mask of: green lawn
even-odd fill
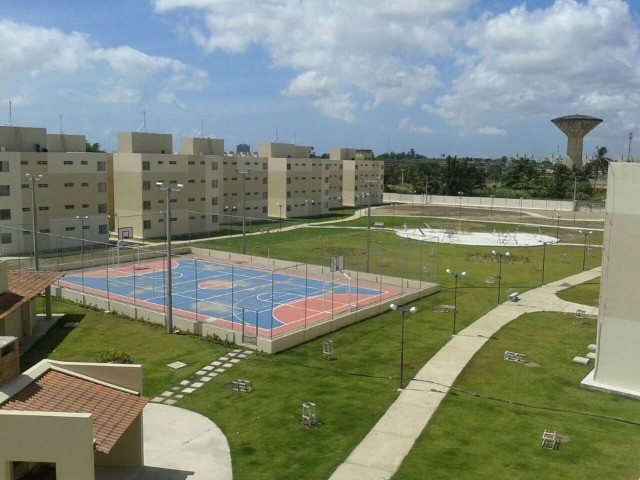
[[[549,313],[538,313],[523,316],[506,326],[476,355],[457,380],[454,390],[445,399],[394,478],[399,479],[466,479],[489,478],[505,479],[594,478],[637,479],[640,468],[638,453],[640,446],[640,402],[628,398],[580,389],[579,383],[593,367],[570,362],[574,355],[585,355],[588,344],[595,342],[595,320],[587,320],[583,326],[575,326],[571,315]],[[541,448],[541,434],[545,430],[557,430],[564,440],[559,449],[555,451]],[[528,361],[538,365],[532,367],[503,361],[504,350],[526,353]]]
[[[334,342],[337,360],[329,362],[321,358],[323,337],[274,356],[255,354],[183,399],[178,405],[202,413],[217,423],[230,441],[235,479],[326,479],[373,426],[396,397],[400,371],[401,317],[397,312],[389,312],[326,336]],[[440,305],[454,303],[454,279],[443,270],[468,271],[468,277],[459,280],[457,331],[496,306],[499,285],[485,282],[486,277],[498,277],[499,266],[489,247],[451,245],[405,240],[388,231],[372,231],[370,265],[373,272],[440,282],[442,292],[414,303],[419,312],[405,318],[404,373],[407,382],[449,339],[452,332],[452,314],[441,312]],[[152,397],[178,383],[226,351],[222,346],[195,337],[165,334],[161,328],[81,308],[75,304],[56,302],[55,311],[66,310],[80,326],[71,331],[56,327],[36,348],[33,361],[54,349],[52,358],[93,362],[97,355],[113,347],[123,351],[145,367],[144,394]],[[291,260],[320,263],[335,255],[346,255],[346,269],[365,269],[366,233],[344,227],[350,222],[339,222],[339,228],[320,227],[304,228],[289,232],[259,234],[249,238],[248,253]],[[513,254],[502,265],[501,302],[508,288],[529,289],[541,285],[543,272],[545,283],[581,272],[583,257],[588,269],[599,265],[600,255],[586,255],[582,244],[496,249]],[[419,466],[396,478],[422,478],[419,465],[430,453],[431,441],[414,449],[402,471],[416,462]],[[311,430],[300,426],[302,402],[315,401],[320,427]],[[249,394],[234,393],[223,387],[237,377],[252,380],[254,391]],[[241,238],[198,243],[203,246],[232,251],[240,251]],[[486,410],[488,404],[500,411],[505,405],[460,395],[454,398],[468,399],[462,408]],[[548,327],[526,331],[517,341],[533,340],[540,334],[566,335]],[[544,337],[555,356],[566,352],[564,337]],[[542,384],[555,380],[557,373],[546,370],[544,361],[537,360],[543,367],[526,371],[539,373]],[[440,451],[464,461],[458,445],[445,439]],[[174,372],[165,365],[176,360],[187,362],[190,366]],[[509,349],[520,349],[531,355],[527,345],[509,342]],[[592,329],[584,328],[578,332],[592,337],[584,345],[594,342]],[[508,451],[499,450],[507,462],[518,462]],[[543,422],[534,443],[545,428],[562,428]],[[429,478],[459,478],[451,473]],[[476,448],[470,439],[465,449]],[[473,409],[465,415],[473,417]]]
[[[598,306],[600,289],[600,277],[592,281],[563,290],[557,293],[558,297],[564,300],[591,306]]]

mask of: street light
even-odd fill
[[[231,236],[230,235],[230,227],[231,213],[230,213],[228,214],[227,215],[227,237]],[[238,208],[235,206],[230,207],[225,205],[224,209],[225,213],[228,212],[235,212]]]
[[[454,300],[453,323],[453,335],[457,334],[456,333],[456,327],[457,305],[457,301],[458,277],[464,277],[467,275],[466,272],[457,273],[448,268],[447,267],[446,273],[455,276]]]
[[[338,197],[338,201],[340,202],[340,209],[341,221],[344,221],[343,211],[344,207],[344,202],[342,197]]]
[[[368,199],[367,225],[367,237],[366,260],[366,272],[368,273],[370,270],[370,251],[371,229],[371,211],[372,185],[377,185],[379,180],[369,180],[369,191],[367,195]]]
[[[396,231],[395,230],[395,210],[396,204],[394,203],[391,204],[392,208],[392,230]]]
[[[236,168],[236,172],[242,177],[242,254],[245,255],[246,253],[246,227],[245,229],[246,223],[245,219],[246,211],[246,202],[245,181],[250,172],[250,170],[241,171]]]
[[[542,270],[542,274],[541,285],[545,284],[544,283],[545,269],[546,253],[546,250],[547,242],[543,242],[543,251]]]
[[[493,214],[493,210],[495,195],[493,194],[490,195],[491,199],[490,213],[491,217]]]
[[[278,206],[279,210],[279,231],[281,231],[282,227],[282,209],[283,205],[278,202],[276,205]]]
[[[464,194],[464,192],[462,191],[458,191],[457,194],[459,198],[459,229],[457,230],[461,231],[461,224],[462,206],[462,197]]]
[[[404,309],[399,307],[394,304],[390,304],[390,309],[393,311],[399,311],[401,314],[401,345],[400,368],[400,385],[399,390],[403,390],[403,377],[404,355],[404,320],[406,315],[417,311],[417,308],[414,306],[408,309]]]
[[[556,240],[558,244],[559,242],[559,230],[560,218],[561,218],[560,214],[556,214],[557,221],[556,230]]]
[[[33,249],[34,265],[35,271],[39,271],[39,264],[37,242],[37,213],[36,200],[35,183],[41,181],[43,177],[42,175],[38,175],[34,176],[29,173],[24,174],[31,185],[32,195],[32,203],[31,207],[32,211],[32,241]]]
[[[311,215],[311,208],[315,203],[315,201],[313,200],[305,199],[305,202],[308,206],[308,225],[310,225]]]
[[[166,329],[167,333],[172,333],[173,329],[172,314],[172,291],[171,238],[171,193],[175,192],[178,193],[183,189],[183,184],[176,184],[176,186],[165,185],[162,181],[156,182],[156,186],[160,191],[164,191],[166,195],[165,228],[166,232],[167,251],[166,286],[167,284],[166,297],[167,295],[166,302],[167,307],[166,314]]]
[[[88,219],[88,216],[76,216],[76,220],[77,219],[81,221],[81,276],[83,296],[83,303],[84,301],[84,220]]]
[[[592,235],[593,231],[585,231],[579,230],[580,234],[584,235],[583,257],[582,267],[582,271],[586,270],[585,269],[585,265],[587,246],[587,237],[591,235]]]
[[[502,263],[503,257],[508,257],[510,256],[510,252],[500,253],[493,249],[492,254],[497,257],[498,257],[499,263],[498,285],[498,288],[497,303],[500,304],[501,280],[501,273]]]
[[[523,199],[524,198],[520,197],[520,220],[518,221],[522,222],[523,206]]]

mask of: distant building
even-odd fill
[[[236,153],[239,154],[251,154],[251,152],[250,145],[243,143],[236,145]]]

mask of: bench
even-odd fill
[[[494,277],[486,276],[485,279],[485,283],[490,284],[495,284],[496,280]]]
[[[270,232],[270,228],[268,227],[262,227],[260,231],[263,233],[268,233]]]
[[[544,448],[557,449],[559,445],[559,438],[556,431],[552,432],[544,430],[542,437],[542,442],[541,446]]]
[[[380,228],[384,227],[384,222],[374,222],[373,226],[375,227],[379,227]]]
[[[510,351],[505,351],[504,354],[504,360],[517,363],[526,363],[526,355],[524,354],[519,353]]]
[[[444,304],[440,306],[442,314],[443,313],[452,313],[455,309],[456,308],[452,305],[448,305]]]
[[[512,302],[517,302],[520,300],[519,297],[519,292],[516,291],[512,289],[508,289],[510,290],[507,290],[507,299]]]
[[[248,380],[238,379],[239,380],[234,380],[232,383],[232,390],[242,392],[248,393],[252,391],[252,382]]]
[[[583,325],[584,321],[585,314],[586,314],[585,310],[579,309],[575,311],[573,323],[575,325]]]

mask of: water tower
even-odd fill
[[[599,124],[604,120],[589,116],[575,114],[556,118],[551,120],[568,138],[566,161],[567,167],[571,168],[574,166],[578,169],[583,169],[583,138]]]

